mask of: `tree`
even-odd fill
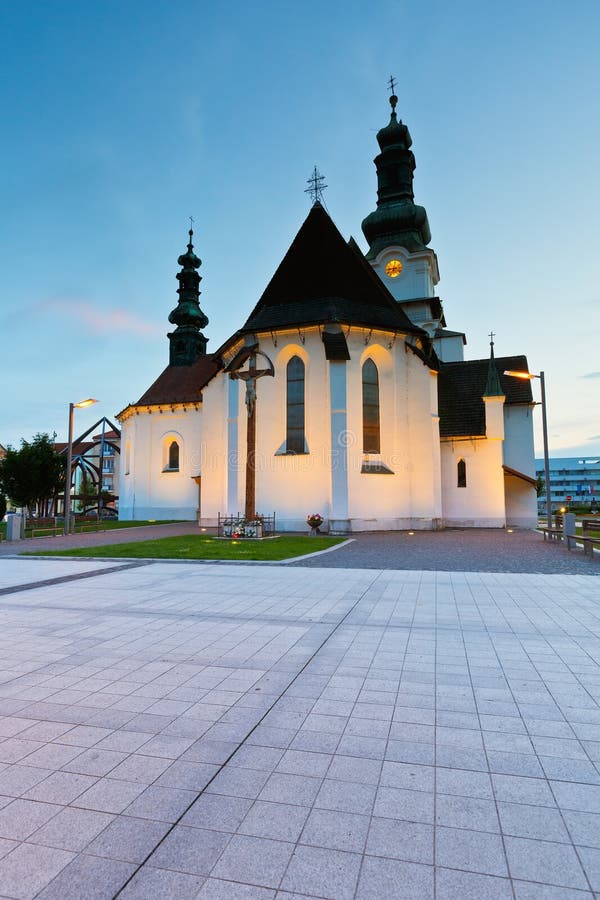
[[[65,456],[57,453],[49,434],[35,434],[31,441],[21,440],[21,448],[17,450],[9,446],[4,457],[0,462],[0,492],[5,494],[17,505],[31,510],[37,504],[38,510],[42,510],[49,500],[64,489],[66,464]]]
[[[545,491],[545,482],[541,474],[538,474],[536,481],[536,492],[538,498],[543,495]]]
[[[91,507],[97,504],[98,492],[98,487],[94,484],[92,480],[84,470],[82,474],[81,482],[77,490],[79,508],[81,512],[85,512],[88,507]]]

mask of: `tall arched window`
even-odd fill
[[[305,367],[303,361],[297,356],[292,356],[287,365],[287,397],[286,420],[286,453],[305,453]]]
[[[362,369],[362,393],[363,415],[363,453],[380,453],[380,421],[379,398],[379,384],[377,367],[372,359],[366,359]]]
[[[169,444],[168,457],[168,470],[179,470],[179,444],[174,440]]]
[[[462,488],[466,488],[467,485],[466,480],[466,463],[464,459],[459,459],[457,466],[457,487]]]

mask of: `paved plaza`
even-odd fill
[[[519,573],[380,568],[339,568],[335,560],[345,547],[302,565],[246,565],[10,558],[0,559],[0,897],[64,900],[228,898],[344,898],[406,900],[582,900],[600,896],[600,583],[598,562],[568,553],[569,565],[586,564],[585,573]]]

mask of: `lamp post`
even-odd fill
[[[504,372],[504,375],[520,378],[526,380],[532,380],[536,378],[540,379],[541,393],[542,421],[543,433],[544,461],[545,475],[546,509],[547,527],[552,529],[552,516],[551,493],[549,462],[548,439],[546,404],[545,381],[544,371],[540,371],[539,375],[533,373],[509,370]]]
[[[69,404],[69,420],[68,433],[67,458],[65,488],[64,507],[64,534],[68,535],[70,531],[71,493],[71,479],[73,430],[74,412],[74,408],[84,408],[92,405],[98,402],[96,399],[90,398],[79,402]]]

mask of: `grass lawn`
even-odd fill
[[[123,520],[124,521],[107,519],[102,521],[102,527],[98,530],[112,530],[135,527],[141,527],[155,525],[171,524],[179,522],[184,520],[141,520],[137,521]],[[95,530],[96,526],[94,522],[82,522],[78,524],[77,517],[74,520],[75,533],[88,533]],[[34,524],[35,534],[35,538],[49,536],[55,533],[53,529],[36,528]],[[0,523],[0,533],[5,539],[6,533],[6,522]],[[28,526],[25,536],[27,538],[32,537],[30,525]],[[62,530],[62,521],[61,519],[58,527]]]
[[[163,520],[159,521],[155,520],[140,520],[136,521],[130,520],[119,520],[105,519],[103,523],[105,530],[112,530],[135,527],[141,527],[155,525],[174,524],[185,520]],[[77,527],[77,521],[75,518],[75,524]]]
[[[38,552],[34,555],[54,556],[159,559],[203,559],[226,560],[281,560],[329,548],[346,539],[323,536],[282,536],[271,539],[255,540],[251,539],[237,540],[230,540],[201,535],[191,535],[136,542],[54,551]]]

